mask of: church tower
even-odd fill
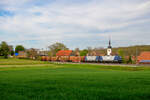
[[[107,49],[107,56],[110,56],[112,52],[111,41],[109,38],[109,45]]]

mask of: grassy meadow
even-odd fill
[[[80,64],[55,64],[47,62],[36,61],[19,59],[0,59],[0,100],[142,100],[149,100],[150,96],[150,67],[129,67],[109,66],[96,65]]]

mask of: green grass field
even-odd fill
[[[109,66],[93,65],[81,64],[83,65],[75,64],[51,64],[47,62],[35,61],[27,60],[11,59],[5,60],[0,58],[0,100],[149,100],[150,96],[150,67],[129,67]]]

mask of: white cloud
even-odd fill
[[[70,3],[70,5],[60,3],[56,2],[40,6],[36,5],[28,6],[24,5],[30,1],[28,0],[21,0],[21,2],[17,0],[2,0],[1,5],[5,5],[5,9],[12,11],[12,10],[7,8],[12,8],[15,15],[13,16],[0,16],[0,32],[5,32],[6,35],[2,35],[5,39],[11,43],[11,41],[18,41],[14,43],[19,43],[19,41],[24,41],[33,40],[40,41],[39,44],[34,44],[38,47],[46,46],[51,43],[58,41],[64,42],[72,48],[79,46],[83,47],[88,46],[87,41],[92,43],[90,44],[94,46],[95,41],[99,42],[98,37],[102,40],[107,40],[109,33],[114,39],[114,41],[119,41],[120,45],[128,44],[129,43],[120,44],[127,40],[128,42],[130,35],[140,40],[145,39],[142,37],[138,37],[142,34],[149,35],[150,30],[149,32],[148,28],[143,26],[145,23],[150,22],[150,1],[146,0],[135,0],[131,1],[121,2],[121,0],[106,0],[99,2],[95,0],[85,3],[79,4],[81,3]],[[84,42],[83,41],[87,44],[83,46],[80,46],[84,44],[78,44],[72,43],[78,41]],[[34,46],[31,41],[32,45],[27,47]],[[144,43],[148,42],[146,39]],[[105,44],[99,43],[103,46]],[[16,2],[19,2],[17,6]],[[133,28],[138,26],[138,28]],[[13,35],[13,37],[9,37]]]

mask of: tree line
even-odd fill
[[[17,45],[14,50],[13,46],[7,44],[7,42],[3,41],[2,41],[0,45],[0,56],[6,58],[8,58],[8,56],[13,56],[14,54],[19,52],[20,51],[25,51],[25,48],[21,45]]]

